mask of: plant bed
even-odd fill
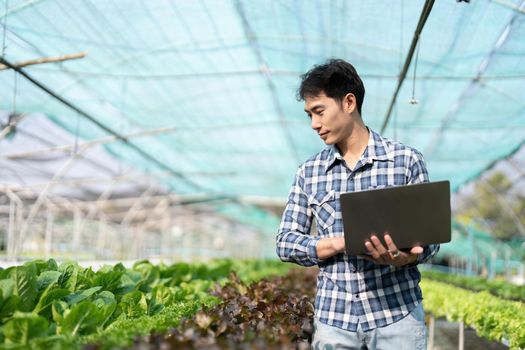
[[[316,269],[293,269],[283,277],[268,278],[249,285],[243,282],[234,274],[230,274],[230,280],[223,286],[218,286],[212,294],[223,301],[217,305],[200,311],[192,319],[184,319],[178,328],[162,333],[157,333],[137,338],[134,346],[128,349],[272,349],[309,349],[313,330],[314,300]]]
[[[281,274],[289,269],[276,261],[238,261],[225,259],[197,264],[178,263],[171,265],[156,265],[146,261],[139,261],[130,269],[120,264],[105,266],[97,271],[81,267],[76,262],[69,262],[58,265],[53,259],[46,261],[38,260],[0,270],[0,349],[80,349],[83,343],[98,342],[100,347],[127,346],[138,335],[147,334],[155,330],[164,330],[177,325],[181,318],[193,315],[204,306],[216,305],[218,298],[208,293],[215,284],[224,284],[231,271],[238,271],[244,281],[255,281],[268,274]]]
[[[444,317],[449,321],[462,322],[467,326],[473,328],[479,336],[491,340],[508,343],[511,349],[520,349],[525,348],[525,305],[521,302],[510,301],[496,297],[485,291],[476,292],[456,287],[446,283],[429,280],[425,280],[420,283],[423,291],[425,310],[437,318]]]
[[[452,274],[436,271],[426,270],[421,272],[423,279],[428,279],[446,283],[462,288],[474,291],[485,291],[489,292],[493,295],[504,299],[525,302],[525,286],[519,286],[503,280],[488,280],[485,278],[478,276],[469,276],[457,274]]]

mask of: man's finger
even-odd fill
[[[392,253],[395,253],[399,250],[393,241],[393,240],[389,234],[385,234],[384,237],[385,242],[389,251]]]
[[[372,255],[375,259],[378,259],[380,256],[379,252],[377,251],[375,247],[370,241],[366,241],[365,244],[365,246],[367,249]]]
[[[411,247],[410,253],[413,254],[422,254],[424,250],[424,248],[420,246],[416,246],[412,248]]]
[[[372,235],[370,240],[373,244],[379,255],[384,255],[388,253],[386,248],[383,245],[379,239],[379,238],[374,235]]]

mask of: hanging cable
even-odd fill
[[[8,4],[9,0],[6,0],[5,5],[5,10],[3,28],[3,36],[2,51],[2,55],[0,56],[4,57],[5,56],[6,42],[7,24],[7,20]]]
[[[410,100],[408,102],[413,105],[418,104],[418,100],[415,97],[415,92],[416,78],[417,66],[419,54],[420,43],[418,42],[416,53],[416,56],[414,66],[413,74],[412,91],[412,96]]]
[[[17,112],[16,114],[17,105],[16,104],[17,102],[16,97],[17,99],[18,81],[18,74],[15,70],[14,73],[14,81],[13,100],[13,110],[12,115],[15,116],[16,116]]]
[[[409,52],[405,61],[405,63],[401,72],[398,79],[398,83],[386,115],[381,129],[381,133],[383,133],[388,125],[389,120],[398,94],[400,90],[407,73],[420,35],[432,9],[435,0],[426,0],[426,1],[419,19],[419,21],[414,34]]]

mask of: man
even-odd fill
[[[416,150],[397,142],[390,141],[366,127],[361,117],[361,109],[365,92],[363,83],[352,65],[342,60],[334,59],[316,67],[303,75],[297,98],[305,101],[305,111],[311,120],[311,127],[328,146],[300,166],[291,189],[277,237],[277,253],[281,260],[305,266],[319,265],[312,348],[317,349],[424,349],[426,345],[426,332],[417,264],[427,261],[439,250],[439,245],[417,246],[407,250],[399,250],[390,236],[381,232],[375,233],[365,245],[370,256],[346,256],[339,195],[346,192],[367,190],[373,188],[428,182],[428,175],[422,155]],[[317,236],[309,235],[314,216],[316,220]],[[378,237],[383,237],[386,245],[382,244]]]

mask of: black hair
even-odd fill
[[[317,96],[323,92],[328,97],[333,98],[341,103],[343,99],[348,93],[352,93],[356,99],[358,112],[361,114],[361,109],[365,93],[365,89],[362,81],[353,65],[341,59],[330,59],[325,63],[320,65],[316,65],[309,71],[301,76],[302,81],[297,93],[297,99],[302,100],[310,96]]]

